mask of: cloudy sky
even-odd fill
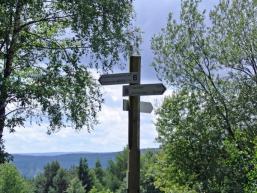
[[[50,135],[50,136],[46,134],[46,125],[42,124],[40,126],[27,124],[24,128],[18,128],[15,133],[11,134],[5,132],[4,136],[6,148],[7,151],[11,153],[26,153],[61,152],[107,152],[120,151],[127,145],[128,137],[128,117],[127,112],[122,111],[122,86],[118,85],[119,86],[106,86],[102,88],[105,102],[101,113],[98,115],[100,124],[96,125],[94,130],[89,133],[85,130],[77,132],[69,128],[62,129],[60,132]],[[134,4],[136,13],[136,24],[141,28],[144,33],[141,53],[142,61],[142,76],[141,83],[158,83],[155,72],[151,66],[152,58],[152,53],[150,48],[151,40],[154,34],[157,34],[166,24],[169,12],[172,12],[174,17],[177,18],[180,10],[180,0],[136,0]],[[141,114],[141,139],[140,137],[141,148],[146,148],[159,147],[155,140],[157,133],[154,126],[155,116],[153,111],[151,114]],[[141,101],[151,101],[155,109],[159,106],[164,96],[151,96],[149,97],[141,97]],[[173,92],[170,89],[165,92],[165,95],[169,95]],[[203,4],[204,7],[208,8],[208,4]]]

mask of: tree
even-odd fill
[[[243,192],[244,186],[249,180],[247,176],[252,167],[251,161],[255,155],[254,143],[257,133],[256,117],[257,113],[256,108],[256,74],[257,49],[255,49],[257,33],[256,14],[256,1],[247,0],[239,1],[222,0],[208,13],[210,18],[206,19],[206,11],[200,11],[199,6],[200,0],[183,0],[179,22],[175,21],[170,14],[166,28],[158,35],[153,38],[152,46],[155,56],[153,65],[161,78],[178,90],[171,98],[166,100],[158,113],[160,117],[157,123],[157,127],[162,148],[159,160],[160,175],[158,182],[161,187],[168,192],[179,188],[182,193],[186,190],[213,192]]]
[[[69,179],[66,171],[63,168],[59,168],[61,169],[58,169],[57,173],[53,179],[53,185],[50,189],[49,193],[66,193],[66,189],[67,189],[69,183]]]
[[[35,189],[35,193],[44,193],[49,189],[46,189],[46,178],[43,174],[43,173],[39,174],[38,174],[33,181],[33,182]]]
[[[148,192],[155,193],[161,193],[163,192],[159,190],[154,183],[155,183],[156,173],[157,172],[155,167],[154,166],[154,165],[157,161],[157,155],[156,157],[157,152],[147,151],[141,156],[140,171],[140,192],[143,193],[150,193]]]
[[[70,126],[76,129],[86,128],[91,129],[96,120],[96,114],[100,109],[100,105],[102,101],[98,86],[90,72],[91,66],[106,71],[118,63],[121,53],[127,54],[130,42],[135,39],[134,31],[131,27],[132,9],[132,4],[131,0],[109,1],[74,0],[69,2],[62,0],[53,1],[43,0],[1,0],[0,7],[0,125],[0,139],[2,139],[4,127],[11,132],[15,131],[15,127],[24,125],[27,120],[37,123],[43,122],[49,122],[48,133],[56,131],[65,126]]]
[[[92,189],[95,189],[99,191],[102,191],[106,185],[105,182],[105,177],[106,173],[104,169],[102,167],[100,160],[97,159],[95,163],[95,167],[91,170],[91,175],[93,179],[94,188]]]
[[[5,147],[2,139],[0,139],[0,164],[11,161],[12,160],[12,156],[5,151]]]
[[[248,178],[249,180],[245,187],[245,193],[253,193],[257,191],[257,139],[255,142],[255,156],[253,157],[252,164],[252,169],[248,174]]]
[[[200,102],[200,98],[196,95],[192,93],[190,94],[186,91],[182,91],[165,100],[163,105],[158,112],[159,117],[156,125],[159,135],[158,140],[162,145],[162,149],[158,158],[157,169],[157,185],[166,192],[174,191],[177,192],[187,192],[191,191],[200,192],[243,192],[244,184],[247,180],[246,171],[246,167],[249,163],[246,158],[248,154],[246,151],[239,150],[235,144],[225,137],[224,129],[218,124],[219,120],[217,116],[213,112]]]
[[[255,125],[251,117],[255,115],[256,111],[250,107],[255,105],[255,101],[256,96],[254,91],[256,86],[255,75],[255,58],[256,54],[252,47],[256,34],[256,25],[254,22],[250,25],[251,21],[256,17],[255,11],[256,3],[247,0],[230,2],[226,0],[222,0],[218,6],[210,12],[210,23],[207,27],[205,23],[205,11],[202,12],[198,11],[199,0],[184,0],[182,4],[182,9],[179,23],[172,19],[172,15],[170,15],[167,26],[160,35],[155,37],[152,43],[152,47],[155,53],[154,65],[160,76],[170,84],[179,88],[187,88],[197,91],[202,94],[203,100],[207,101],[213,106],[213,110],[219,117],[220,123],[226,131],[227,135],[233,138],[235,133],[231,120],[238,121],[238,125],[243,124],[247,131],[256,133]],[[249,102],[249,110],[247,111],[248,106],[241,106],[245,102]],[[237,41],[232,41],[240,36],[241,38]],[[244,107],[244,111],[240,110]]]
[[[91,190],[93,186],[93,182],[91,174],[90,174],[86,158],[81,158],[80,161],[78,168],[78,177],[80,181],[81,181],[86,193],[87,193]]]
[[[84,187],[83,186],[81,182],[78,178],[73,178],[70,182],[70,183],[67,189],[67,193],[85,193]]]
[[[97,180],[102,184],[103,184],[104,174],[105,176],[104,169],[103,171],[102,166],[100,160],[97,160],[95,164],[94,172]]]
[[[58,183],[58,177],[56,177],[60,169],[60,165],[58,161],[54,161],[52,162],[47,164],[44,168],[44,169],[43,173],[38,175],[35,179],[34,185],[35,184],[36,193],[47,193],[51,190],[50,189],[54,187],[54,182],[56,186]],[[61,173],[60,175],[62,175]]]
[[[126,183],[126,176],[128,163],[128,149],[127,147],[115,157],[115,160],[110,160],[106,169],[105,183],[107,188],[113,192],[115,192],[119,190],[120,188],[125,186],[126,188],[126,184],[124,186],[124,183]]]
[[[5,163],[0,165],[0,193],[33,193],[33,189],[31,185],[21,177],[20,173],[17,170],[14,165],[7,163]]]

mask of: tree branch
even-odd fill
[[[42,22],[47,22],[54,21],[54,22],[58,20],[58,19],[62,19],[67,18],[75,15],[71,14],[70,15],[60,16],[55,16],[51,17],[45,16],[47,17],[36,20],[30,21],[20,26],[18,30],[21,31],[23,28],[28,26],[31,25]],[[58,22],[60,22],[59,20]]]
[[[10,111],[4,115],[4,119],[5,118],[9,115],[17,111],[22,110],[28,109],[31,107],[21,107]],[[0,116],[0,118],[1,118],[1,117]]]

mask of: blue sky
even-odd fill
[[[70,128],[65,128],[58,132],[49,136],[46,133],[46,129],[47,125],[41,124],[40,126],[28,124],[21,128],[17,128],[16,132],[11,134],[5,131],[4,135],[6,150],[11,153],[26,153],[61,152],[107,152],[120,151],[127,145],[128,137],[128,117],[127,112],[122,111],[122,85],[116,86],[106,86],[102,88],[105,102],[102,110],[99,114],[98,117],[100,124],[96,125],[94,130],[89,133],[85,130],[79,131],[75,131]],[[141,74],[142,72],[142,83],[155,83],[159,82],[157,78],[154,70],[151,66],[152,58],[153,58],[150,46],[153,35],[158,33],[166,24],[169,12],[173,12],[173,17],[178,18],[180,7],[180,0],[136,0],[134,4],[136,13],[136,25],[140,27],[143,32],[143,43],[141,47],[142,67]],[[146,148],[159,147],[155,140],[157,133],[154,124],[155,118],[154,111],[150,114],[141,114],[141,139],[140,137],[141,148]],[[158,107],[165,96],[171,94],[172,90],[167,90],[163,96],[157,96],[141,97],[141,101],[148,101],[153,103],[154,109]],[[212,1],[204,1],[203,7],[207,8],[210,6],[206,3],[214,2]],[[99,76],[97,73],[95,76]]]

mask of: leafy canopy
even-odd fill
[[[67,193],[85,193],[84,187],[83,186],[81,182],[78,178],[73,178],[70,182],[70,183],[67,189]]]
[[[0,164],[0,193],[33,193],[33,187],[23,178],[13,164],[5,163],[4,164]]]
[[[186,192],[190,190],[198,192],[243,192],[245,186],[249,180],[248,174],[253,166],[252,162],[255,152],[254,146],[257,135],[256,114],[256,105],[257,97],[256,93],[257,59],[256,41],[257,35],[257,6],[256,1],[248,0],[222,0],[208,13],[200,8],[201,0],[183,0],[181,5],[180,20],[176,22],[170,14],[167,24],[160,34],[153,37],[152,46],[155,55],[153,64],[160,77],[175,89],[176,93],[166,100],[158,113],[159,117],[157,127],[162,148],[158,164],[160,171],[157,182],[161,188],[167,192]]]
[[[64,126],[70,126],[76,129],[81,129],[84,125],[89,130],[96,122],[96,115],[99,110],[102,101],[98,86],[92,75],[90,68],[100,69],[107,71],[120,62],[121,55],[127,56],[130,42],[136,39],[134,31],[131,26],[132,12],[132,4],[130,0],[121,0],[117,1],[109,0],[92,1],[88,0],[74,0],[70,1],[58,0],[0,0],[0,136],[2,137],[3,127],[9,128],[13,132],[15,127],[24,125],[26,119],[38,123],[49,121],[48,132],[55,131]]]

